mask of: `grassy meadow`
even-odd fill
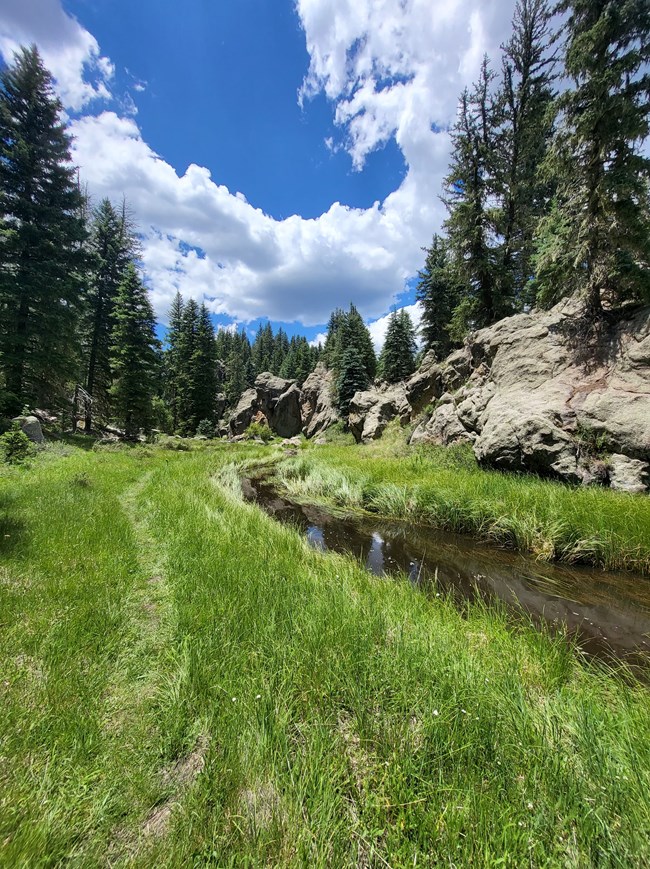
[[[525,626],[511,627],[504,612],[475,604],[460,611],[446,598],[428,599],[406,583],[372,577],[350,559],[311,550],[294,529],[279,525],[238,495],[238,466],[281,454],[270,447],[195,443],[189,452],[153,447],[45,450],[28,467],[0,467],[0,866],[13,867],[88,866],[133,867],[318,867],[647,866],[650,862],[650,693],[627,674],[582,659],[566,642]],[[498,504],[510,523],[522,517],[527,502],[540,525],[573,521],[573,534],[594,538],[619,516],[612,533],[625,537],[620,552],[643,554],[644,508],[628,520],[607,501],[556,487],[556,501],[505,476],[489,487],[458,458],[446,470],[443,461],[416,455],[411,458],[335,446],[307,449],[281,467],[282,478],[303,492],[398,515],[430,515],[474,495],[473,531],[495,518]],[[330,475],[337,487],[307,488]]]

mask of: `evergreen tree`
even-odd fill
[[[164,397],[170,409],[172,417],[172,431],[177,431],[179,426],[180,410],[180,348],[182,340],[182,327],[184,306],[181,294],[177,292],[170,309],[169,318],[169,326],[166,337],[167,348],[164,354],[163,362],[164,368]]]
[[[513,34],[503,48],[501,85],[497,97],[496,119],[500,125],[496,139],[497,151],[495,189],[499,202],[496,222],[499,239],[499,253],[496,278],[499,298],[508,302],[516,310],[531,302],[530,285],[533,274],[534,234],[551,192],[551,186],[540,178],[539,170],[549,145],[553,123],[553,83],[555,59],[552,49],[554,38],[550,28],[551,14],[547,0],[517,0],[513,21]]]
[[[434,350],[438,358],[443,358],[452,350],[453,342],[450,332],[453,314],[460,300],[456,278],[451,265],[446,240],[434,233],[431,247],[426,250],[425,266],[418,274],[419,279],[416,289],[416,298],[420,301],[423,311],[421,320],[420,331],[423,338],[425,350]]]
[[[260,324],[255,340],[252,347],[252,362],[255,372],[255,376],[263,372],[271,370],[274,350],[274,338],[271,324],[267,321],[264,325]]]
[[[339,355],[340,343],[340,329],[344,322],[346,315],[342,309],[338,308],[331,313],[328,323],[326,338],[322,354],[322,358],[326,366],[332,370],[336,370]]]
[[[83,328],[85,388],[94,401],[86,409],[85,429],[88,433],[92,429],[93,416],[109,414],[109,393],[111,382],[110,349],[113,324],[113,308],[118,289],[125,275],[128,264],[133,259],[137,248],[124,203],[119,215],[108,199],[103,199],[93,215],[90,237],[89,277],[86,307]]]
[[[286,356],[289,351],[289,339],[284,331],[281,327],[274,339],[273,352],[270,370],[274,375],[280,375],[283,363]]]
[[[461,98],[458,118],[452,134],[452,158],[445,184],[444,202],[449,212],[445,225],[458,279],[460,299],[455,311],[456,328],[478,328],[491,323],[510,312],[510,300],[499,298],[496,268],[496,239],[495,212],[491,204],[495,193],[496,151],[495,135],[497,123],[493,98],[491,92],[494,75],[489,66],[488,58],[484,58],[479,80],[471,92],[464,91]]]
[[[44,68],[36,47],[22,49],[11,64],[0,73],[0,243],[3,251],[0,266],[0,364],[6,385],[6,411],[13,414],[25,404],[53,405],[62,396],[65,385],[77,372],[78,323],[82,302],[82,278],[85,231],[82,212],[83,198],[76,181],[76,170],[70,164],[70,140],[61,121],[62,105],[54,95],[51,74]]]
[[[598,321],[603,315],[603,300],[611,306],[629,298],[650,299],[650,225],[649,202],[650,162],[640,149],[649,132],[648,111],[650,95],[650,17],[647,0],[561,0],[557,9],[567,14],[565,29],[565,69],[574,86],[558,97],[558,128],[545,166],[558,185],[550,214],[543,220],[538,234],[537,281],[540,302],[550,304],[568,293],[578,293],[584,299],[586,322]]]
[[[356,346],[350,343],[342,352],[339,363],[338,374],[336,381],[336,400],[337,406],[343,417],[347,417],[350,403],[355,393],[366,389],[370,383],[365,362],[361,350]]]
[[[351,345],[358,349],[366,372],[368,382],[374,378],[376,373],[377,361],[370,333],[356,307],[351,303],[349,310],[345,316],[340,331],[340,352],[344,353],[346,348]]]
[[[199,315],[198,305],[194,299],[190,298],[184,305],[181,320],[178,347],[176,381],[178,392],[178,431],[184,435],[193,434],[198,421],[195,417],[194,408],[195,395],[193,366],[197,349],[197,338]]]
[[[205,304],[201,304],[198,314],[195,348],[191,362],[192,388],[192,415],[191,427],[194,432],[202,420],[215,421],[215,412],[217,388],[217,367],[215,335],[210,316]]]
[[[415,329],[408,313],[404,308],[398,312],[395,310],[391,313],[381,354],[379,360],[379,369],[381,377],[389,383],[394,383],[407,378],[415,371],[415,357],[417,349],[415,338]]]
[[[132,263],[129,263],[115,300],[113,316],[114,320],[111,349],[111,363],[113,378],[111,390],[114,410],[117,420],[123,426],[127,439],[136,437],[140,429],[149,430],[152,418],[152,401],[155,390],[156,371],[158,362],[157,350],[158,344],[155,335],[155,318],[147,292]]]

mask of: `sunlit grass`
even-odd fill
[[[374,578],[343,557],[315,552],[289,527],[281,526],[237,497],[236,465],[269,456],[263,447],[222,447],[182,452],[152,448],[76,453],[0,476],[4,534],[0,556],[0,692],[0,865],[216,866],[646,866],[650,859],[650,707],[648,689],[603,667],[583,662],[567,643],[525,626],[513,629],[502,611],[471,604],[460,611],[444,597],[430,600],[405,583]],[[351,493],[377,491],[373,465],[324,447],[300,457],[320,464],[322,488],[342,474]],[[399,473],[386,458],[390,503],[401,504]]]
[[[364,447],[322,446],[285,461],[278,470],[279,481],[296,497],[319,498],[336,504],[427,524],[441,529],[470,534],[498,545],[530,552],[542,559],[589,563],[611,569],[624,568],[650,573],[650,500],[646,496],[621,493],[595,487],[578,488],[528,475],[507,474],[479,469],[465,450],[434,448],[409,451],[400,440],[393,438],[392,442]]]

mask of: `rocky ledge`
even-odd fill
[[[402,385],[377,387],[355,395],[351,406],[350,427],[359,442],[378,437],[392,417],[417,422],[410,443],[449,444],[463,442],[471,444],[479,464],[511,471],[528,471],[577,483],[597,483],[632,492],[647,492],[650,481],[650,309],[631,309],[610,326],[595,348],[574,336],[575,303],[565,302],[548,311],[513,316],[472,334],[461,349],[439,362],[432,353],[427,354],[418,372]]]

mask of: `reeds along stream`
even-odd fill
[[[375,575],[402,575],[429,594],[451,594],[460,603],[465,600],[502,600],[515,612],[525,611],[536,622],[566,627],[570,636],[574,636],[583,650],[590,655],[607,658],[622,658],[632,664],[650,665],[650,580],[633,574],[606,572],[594,569],[548,565],[517,554],[484,546],[465,536],[437,531],[400,522],[388,522],[366,518],[336,516],[319,507],[298,504],[280,496],[266,481],[243,479],[242,489],[246,499],[255,502],[276,519],[293,524],[315,548],[334,551],[356,558]]]

